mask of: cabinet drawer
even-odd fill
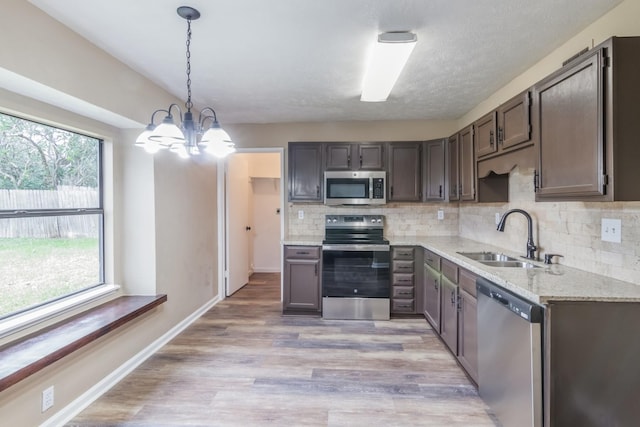
[[[414,248],[412,247],[393,247],[392,250],[392,258],[396,260],[413,260],[414,258]]]
[[[413,299],[414,297],[414,287],[412,286],[394,286],[392,289],[392,298],[396,299]]]
[[[414,269],[414,263],[413,261],[403,260],[394,260],[392,264],[393,264],[393,273],[413,273]]]
[[[320,247],[308,246],[285,246],[284,251],[284,258],[309,259],[320,259]]]
[[[442,274],[454,283],[458,284],[458,265],[446,259],[442,259],[441,264],[441,268]]]
[[[441,267],[441,257],[437,255],[431,251],[426,249],[424,249],[424,263],[428,265],[434,269],[438,271],[440,271]]]
[[[414,313],[414,299],[392,299],[392,311],[396,313]]]
[[[395,286],[413,286],[414,284],[414,275],[409,273],[397,273],[392,275],[392,284]]]
[[[459,286],[464,290],[475,298],[476,296],[476,274],[472,273],[467,270],[460,268],[459,271]]]

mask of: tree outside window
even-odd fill
[[[103,216],[101,190],[101,141],[88,136],[0,113],[0,293],[0,318],[5,317],[45,304],[103,283],[102,250],[102,232]]]

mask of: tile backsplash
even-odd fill
[[[546,253],[555,253],[563,255],[559,263],[591,272],[601,274],[640,285],[640,202],[589,202],[535,202],[533,187],[533,170],[520,171],[516,168],[509,176],[509,203],[433,203],[427,204],[391,203],[381,207],[333,207],[316,204],[288,204],[288,236],[323,236],[325,214],[383,214],[386,219],[385,235],[389,237],[458,235],[462,237],[495,245],[524,255],[526,251],[527,223],[524,216],[516,214],[509,216],[504,232],[497,232],[495,221],[496,213],[501,214],[510,209],[517,208],[526,210],[533,217],[534,237],[540,258]],[[622,243],[605,242],[601,240],[601,218],[620,219],[622,224]],[[444,220],[437,220],[437,210],[443,210]],[[304,218],[298,219],[298,210],[303,210]]]
[[[533,218],[534,240],[538,248],[538,254],[541,258],[545,253],[556,253],[564,256],[558,262],[565,265],[635,283],[640,285],[640,202],[535,202],[533,186],[533,171],[520,171],[516,169],[510,173],[509,186],[509,203],[481,204],[461,204],[459,214],[459,236],[492,244],[524,254],[526,254],[527,222],[524,216],[515,213],[508,217],[504,232],[497,232],[495,222],[495,213],[501,214],[510,209],[517,208],[526,210]],[[621,219],[622,225],[622,243],[605,242],[601,240],[601,218]]]
[[[289,236],[324,236],[325,215],[334,214],[348,215],[353,214],[366,214],[385,215],[385,237],[401,237],[431,235],[435,236],[456,235],[458,231],[458,214],[459,210],[457,205],[444,203],[428,204],[390,203],[380,207],[329,206],[314,204],[289,204],[288,219],[289,217],[288,232]],[[437,219],[438,210],[442,210],[444,215],[442,220]],[[298,211],[303,211],[304,218],[299,220]]]

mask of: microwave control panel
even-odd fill
[[[384,179],[382,178],[373,178],[373,199],[384,199]]]

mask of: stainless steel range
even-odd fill
[[[370,320],[388,320],[390,313],[390,250],[389,241],[383,237],[384,215],[327,215],[325,221],[325,236],[322,249],[322,314],[325,319]]]

